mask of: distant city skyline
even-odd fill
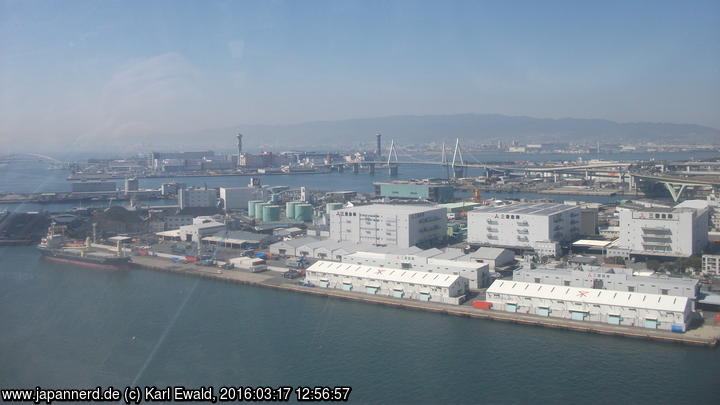
[[[66,142],[68,149],[81,144],[128,139],[138,142],[157,134],[178,134],[250,124],[279,124],[398,115],[486,113],[552,118],[595,118],[626,122],[675,122],[720,127],[720,1],[626,1],[593,3],[565,1],[538,2],[462,1],[447,2],[415,1],[242,1],[66,1],[0,1],[0,148],[8,150]]]

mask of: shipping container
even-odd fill
[[[472,304],[473,308],[479,309],[488,310],[492,308],[492,302],[474,300]]]

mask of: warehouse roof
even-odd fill
[[[623,277],[628,281],[634,281],[648,283],[654,286],[654,284],[672,287],[695,288],[699,281],[696,279],[684,277],[671,277],[654,275],[650,276],[635,274],[633,270],[628,268],[607,267],[586,265],[579,268],[550,268],[544,267],[530,268],[524,267],[515,272],[517,275],[524,271],[530,274],[562,276],[565,277],[585,278],[590,277],[593,273],[598,274],[613,274],[619,279]]]
[[[207,241],[236,244],[251,243],[259,244],[263,241],[269,239],[268,235],[242,231],[231,231],[226,233],[222,232],[217,233],[211,236],[203,237],[202,240]]]
[[[325,240],[310,236],[303,236],[305,237],[296,238],[277,242],[277,244],[285,244],[296,248],[307,244]]]
[[[436,256],[443,253],[443,251],[439,249],[435,248],[430,248],[432,249],[428,249],[420,251],[414,254],[417,256],[424,257],[428,258]]]
[[[369,214],[396,214],[400,213],[405,214],[411,214],[424,212],[432,210],[439,209],[440,207],[433,205],[420,205],[414,204],[410,205],[388,204],[372,204],[370,205],[357,206],[336,210],[339,212],[353,212]]]
[[[463,257],[466,254],[460,249],[448,248],[442,253],[431,257],[434,259],[438,259],[453,260]]]
[[[594,247],[601,248],[608,247],[614,241],[604,240],[598,240],[582,239],[577,241],[572,244],[572,245],[578,247]]]
[[[686,297],[606,290],[579,288],[574,287],[531,283],[517,281],[497,280],[487,289],[487,293],[503,294],[534,298],[580,302],[590,304],[597,304],[667,311],[684,312],[688,302]]]
[[[709,205],[708,201],[704,200],[687,200],[683,202],[682,202],[674,207],[676,209],[687,208],[691,208],[697,210],[702,210],[706,209],[710,206]]]
[[[349,277],[360,277],[369,280],[375,280],[417,284],[438,287],[449,287],[460,278],[458,275],[453,275],[438,273],[434,273],[397,269],[393,269],[370,266],[324,261],[319,261],[309,267],[306,271],[330,274]]]
[[[468,209],[468,210],[481,205],[481,204],[476,202],[472,202],[460,201],[462,202],[458,202],[439,204],[439,207],[445,208],[449,211],[451,211],[455,209]]]
[[[270,246],[271,248],[285,245],[295,248],[306,247],[314,249],[317,248],[324,248],[332,251],[340,249],[351,252],[391,253],[396,254],[414,254],[422,250],[414,246],[407,248],[399,248],[395,246],[377,246],[369,244],[350,242],[352,241],[336,241],[326,238],[319,238],[311,236],[304,236],[297,238],[276,242]]]
[[[490,213],[506,213],[532,215],[551,215],[559,213],[578,209],[578,206],[572,206],[563,204],[551,203],[518,203],[501,206],[488,206],[475,208],[473,212]]]
[[[474,252],[469,253],[467,256],[468,258],[477,259],[490,259],[495,260],[499,257],[506,252],[512,252],[511,250],[502,248],[486,247],[481,247]],[[512,255],[514,258],[514,253]]]

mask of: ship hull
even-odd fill
[[[66,255],[52,253],[54,252],[41,250],[43,256],[46,260],[90,268],[109,270],[120,270],[128,267],[128,259],[119,258],[115,260],[111,259],[98,259],[79,257],[73,257]]]

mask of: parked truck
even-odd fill
[[[300,256],[300,257],[289,258],[285,261],[285,265],[291,268],[298,269],[302,269],[306,268],[308,264],[309,264],[307,260],[304,256]]]

